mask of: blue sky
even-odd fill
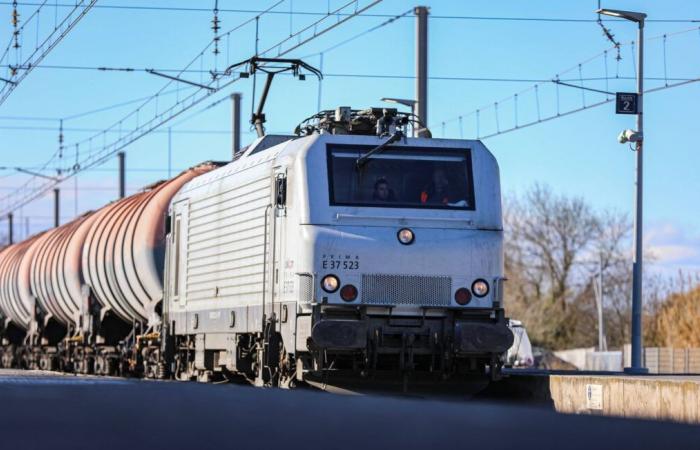
[[[595,22],[548,22],[433,18],[429,30],[431,77],[512,78],[540,80],[583,78],[585,86],[606,90],[605,82],[588,79],[604,77],[606,61],[609,75],[624,78],[607,82],[607,91],[634,91],[634,57],[629,43],[635,38],[635,25],[623,21],[605,22],[623,45],[619,64],[614,51],[601,55],[610,45]],[[634,153],[615,140],[620,130],[634,127],[634,116],[614,115],[614,104],[609,104],[483,140],[499,160],[504,193],[520,193],[536,182],[549,184],[556,192],[581,196],[595,206],[632,214],[634,189]],[[700,82],[649,94],[645,98],[645,227],[648,248],[656,255],[658,268],[667,271],[700,269],[700,189],[698,145],[694,133],[698,127]],[[0,107],[0,166],[36,167],[45,161],[58,149],[58,119],[154,94],[167,80],[141,72],[106,72],[50,69],[37,67]],[[211,41],[211,12],[94,8],[41,64],[46,65],[181,69]],[[381,106],[380,97],[413,97],[414,21],[410,15],[324,54],[321,108]],[[498,127],[509,128],[516,122],[512,95],[518,92],[518,125],[538,118],[533,82],[505,82],[432,79],[429,84],[429,122],[436,137],[475,137],[475,109],[480,108],[480,135],[496,130],[494,102],[499,101]],[[226,160],[230,154],[230,105],[228,101],[194,116],[203,106],[236,90],[243,93],[245,117],[249,114],[252,82],[244,79],[172,121],[172,172],[206,160]],[[648,22],[647,37],[660,37],[647,42],[646,63],[647,87],[663,86],[668,78],[695,78],[700,76],[700,23]],[[432,16],[543,17],[595,19],[596,0],[554,1],[459,1],[438,0],[419,3],[430,7]],[[268,130],[291,132],[297,123],[317,110],[319,85],[309,77],[305,82],[282,76],[274,83],[267,106]],[[62,185],[63,220],[115,199],[118,190],[115,158],[97,169],[81,173],[76,182],[81,189],[76,200],[74,179]],[[168,134],[155,132],[127,147],[128,192],[167,176]],[[653,19],[700,19],[700,1],[603,1],[603,7],[644,11]],[[319,66],[319,52],[387,20],[383,17],[358,17],[289,54]],[[255,31],[253,21],[221,41],[222,52],[215,62],[209,50],[191,68],[207,70],[253,56]],[[104,129],[135,108],[130,105],[65,121],[66,161],[74,157],[74,143]],[[312,16],[264,15],[259,22],[260,49],[266,48],[318,18]],[[51,199],[47,196],[17,211],[17,216],[29,217],[31,233],[51,225]],[[561,113],[604,99],[606,95],[559,87],[559,106]],[[97,4],[212,7],[214,0],[100,0]],[[537,84],[541,118],[556,113],[556,87],[544,80]],[[286,0],[276,11],[327,11],[328,0]],[[368,13],[400,14],[419,4],[401,0],[385,0]],[[275,1],[219,0],[220,9],[265,9]],[[9,2],[0,2],[0,42],[4,46],[12,33]],[[6,195],[27,178],[0,170],[0,198]],[[222,12],[219,16],[224,32],[254,16],[249,13]],[[40,18],[40,35],[52,23],[54,11],[49,8]],[[347,74],[401,76],[406,78],[341,77]],[[30,48],[35,27],[29,27],[24,47]],[[36,6],[20,6],[20,12],[26,19]],[[188,79],[206,82],[206,74],[190,73]],[[160,108],[172,101],[173,95],[160,98]],[[51,120],[17,120],[10,117],[46,118]],[[100,135],[92,141],[95,149],[102,143]],[[331,8],[345,2],[330,0]],[[124,128],[137,125],[133,119]],[[664,33],[666,54],[664,73]]]

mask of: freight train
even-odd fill
[[[290,386],[307,379],[345,374],[367,379],[384,374],[405,378],[417,374],[429,374],[437,380],[458,379],[475,375],[497,378],[513,338],[503,308],[503,234],[498,162],[479,140],[438,139],[406,136],[412,117],[392,109],[339,109],[320,112],[300,125],[293,136],[264,135],[223,163],[206,162],[69,222],[0,251],[0,308],[2,333],[1,366],[97,374],[204,381],[239,376],[257,385]]]

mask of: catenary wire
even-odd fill
[[[542,22],[583,23],[597,23],[597,19],[592,19],[569,17],[536,17],[504,16],[437,15],[430,15],[430,19],[449,20],[495,21]],[[196,12],[211,13],[212,9],[203,7],[184,7],[153,5],[98,4],[94,8],[103,9],[149,11]],[[317,16],[324,16],[329,13],[320,11],[279,10],[269,12],[269,14],[284,15]],[[700,19],[684,18],[663,18],[661,19],[647,19],[646,22],[672,23],[700,23]],[[218,8],[219,13],[261,14],[262,10],[234,8]],[[392,14],[370,13],[363,13],[358,17],[392,18]],[[21,6],[38,6],[39,2],[17,2]],[[67,7],[73,7],[71,3],[57,3],[50,6]],[[623,19],[604,19],[603,22],[611,22],[624,21]],[[0,1],[0,5],[11,5],[11,1]],[[350,13],[341,13],[341,17]]]

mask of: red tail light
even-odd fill
[[[349,302],[353,301],[357,298],[358,294],[357,288],[354,285],[348,284],[341,288],[340,293],[341,298],[345,301]]]
[[[455,293],[455,301],[460,305],[467,305],[471,300],[472,296],[470,291],[466,288],[459,288]]]

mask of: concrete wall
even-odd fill
[[[696,423],[700,423],[700,377],[684,376],[661,376],[647,377],[576,375],[549,375],[550,396],[555,408],[558,412],[581,414],[597,414]]]
[[[623,370],[623,356],[621,351],[608,351],[604,352],[590,352],[586,354],[586,362],[584,370],[615,372],[619,372]]]
[[[597,352],[594,347],[586,348],[572,349],[554,352],[555,356],[575,366],[580,370],[609,371],[623,371],[623,355],[621,351],[615,351]]]
[[[594,346],[589,348],[581,348],[556,351],[553,352],[555,356],[575,366],[580,370],[585,370],[586,364],[587,354],[595,350]]]

